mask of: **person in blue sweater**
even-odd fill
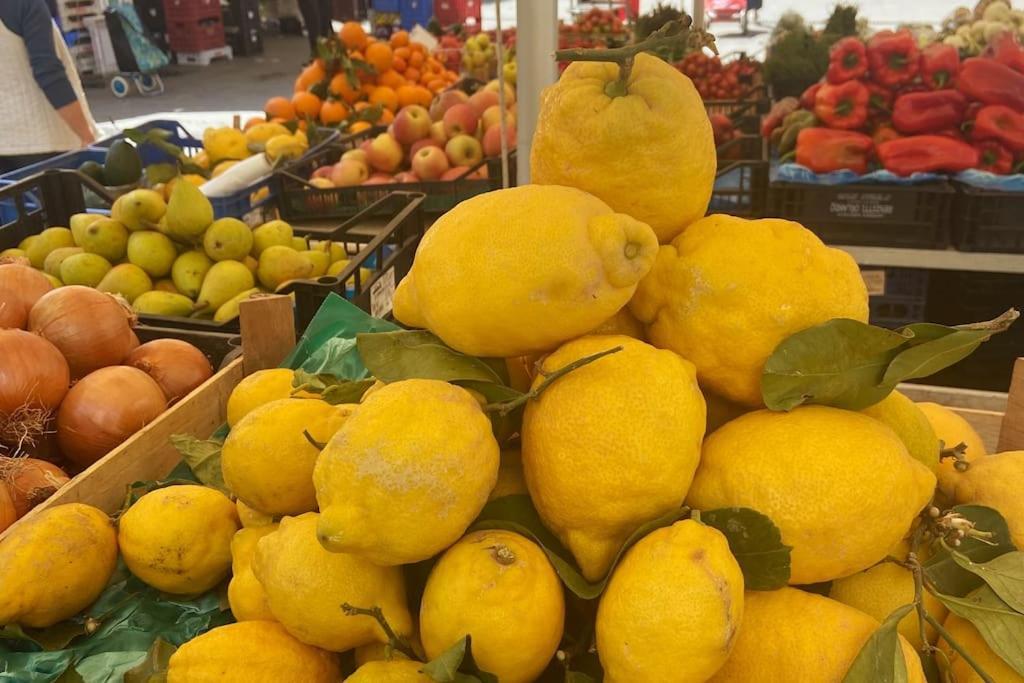
[[[0,172],[18,168],[58,153],[80,148],[94,141],[97,134],[72,58],[52,18],[46,0],[0,0],[0,62],[3,66],[2,93],[0,97]]]

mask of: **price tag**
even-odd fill
[[[886,272],[882,269],[874,270],[862,270],[861,273],[867,289],[869,296],[880,296],[885,294],[886,290]]]
[[[392,267],[385,272],[371,285],[370,300],[371,315],[378,318],[383,318],[391,312],[392,308],[396,285],[394,268]]]

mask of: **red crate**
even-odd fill
[[[434,14],[442,26],[449,26],[455,24],[465,24],[470,19],[474,19],[476,24],[480,26],[483,0],[434,0]]]
[[[222,14],[219,0],[163,0],[165,20],[168,25],[172,23],[195,22],[213,18],[221,18]]]
[[[226,46],[224,26],[220,18],[211,18],[196,22],[167,22],[169,44],[172,51],[178,53],[186,52],[188,53],[201,52]]]

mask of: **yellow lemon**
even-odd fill
[[[340,606],[346,603],[358,608],[380,607],[389,624],[398,634],[411,633],[412,621],[406,603],[404,582],[401,569],[381,567],[354,555],[326,551],[318,542],[316,533],[318,514],[307,513],[301,516],[284,518],[277,530],[259,540],[252,566],[255,576],[264,589],[272,615],[294,636],[306,643],[334,651],[341,652],[372,642],[387,642],[386,634],[371,616],[347,616]]]
[[[171,656],[167,673],[167,683],[280,683],[285,680],[306,683],[337,683],[342,679],[337,655],[303,643],[293,637],[276,621],[245,621],[215,628],[185,643]]]
[[[785,413],[754,411],[728,422],[706,438],[699,468],[687,497],[688,505],[704,510],[735,506],[749,507],[771,518],[780,530],[783,542],[792,547],[790,583],[799,585],[827,581],[854,574],[879,562],[907,533],[915,517],[931,499],[935,484],[935,475],[909,455],[904,445],[890,428],[861,413],[820,406],[807,406]]]
[[[917,405],[930,422],[937,436],[943,443],[943,447],[951,449],[961,444],[965,445],[964,457],[969,463],[986,455],[988,451],[981,437],[965,419],[945,406],[930,402],[919,402]],[[947,497],[952,497],[961,473],[956,471],[955,462],[951,457],[941,461],[937,471],[939,490]]]
[[[412,268],[396,289],[394,314],[403,324],[430,329],[456,350],[476,356],[511,357],[549,350],[562,342],[585,334],[611,317],[629,301],[639,280],[649,271],[657,250],[657,240],[650,227],[624,214],[615,214],[604,202],[584,192],[568,187],[529,185],[482,194],[459,204],[433,224],[418,248]]]
[[[487,500],[492,500],[511,495],[527,495],[528,491],[523,470],[521,451],[509,449],[501,451],[497,481]]]
[[[345,679],[345,683],[433,683],[434,679],[425,674],[421,673],[424,663],[403,659],[394,659],[389,661],[373,661],[362,665],[349,677]]]
[[[1000,683],[1024,683],[1024,678],[991,649],[972,623],[950,612],[943,626],[954,640],[964,648],[993,681]],[[950,670],[956,683],[982,683],[983,680],[965,659],[949,646],[946,641],[940,639],[939,646],[950,660]]]
[[[716,530],[692,520],[684,520],[652,532],[634,545],[616,568],[599,604],[596,625],[597,650],[605,673],[605,683],[632,683],[664,681],[705,681],[721,667],[731,651],[744,611],[744,585],[742,572],[723,535]]]
[[[250,154],[245,134],[240,130],[230,127],[223,127],[219,128],[209,128],[204,131],[203,138],[203,146],[210,163],[214,166],[223,160],[239,160],[247,158]]]
[[[572,62],[556,83],[544,90],[531,150],[531,182],[572,186],[590,192],[609,204],[615,211],[630,215],[650,225],[663,243],[669,241],[706,213],[716,172],[716,158],[713,134],[703,101],[689,78],[655,55],[637,54],[624,90],[615,90],[620,68],[613,63]]]
[[[910,455],[933,471],[937,471],[939,466],[939,448],[938,438],[928,418],[918,405],[898,391],[893,391],[884,399],[878,403],[863,410],[862,412],[882,422],[891,428],[903,442]]]
[[[214,489],[196,485],[176,485],[155,490],[144,495],[120,518],[118,540],[125,564],[136,577],[151,586],[167,593],[189,595],[201,593],[213,588],[227,575],[231,565],[231,541],[239,525],[235,506],[225,495]]]
[[[478,515],[496,483],[499,464],[499,448],[481,406],[465,389],[436,380],[408,380],[386,385],[364,401],[326,446],[315,465],[314,482],[321,512],[318,531],[321,542],[329,550],[356,554],[380,565],[408,564],[432,557],[455,542]]]
[[[316,510],[316,499],[312,479],[313,472],[320,450],[307,438],[307,434],[319,444],[326,444],[351,414],[354,406],[344,405],[335,406],[318,399],[301,399],[287,398],[267,403],[253,410],[233,426],[223,445],[221,456],[222,474],[229,489],[250,507],[270,515],[294,515]]]
[[[233,427],[237,423],[247,414],[256,408],[272,401],[291,397],[293,390],[294,371],[286,368],[275,368],[255,372],[244,378],[232,391],[229,397],[226,408],[228,425]]]
[[[431,572],[424,591],[420,611],[421,638],[428,658],[436,658],[466,635],[471,635],[473,657],[479,667],[506,683],[530,683],[542,673],[555,653],[562,637],[565,608],[561,582],[544,553],[537,545],[522,536],[508,531],[489,530],[471,533],[447,550]]]
[[[647,327],[649,339],[655,346],[672,349],[695,364],[701,385],[732,401],[755,407],[763,405],[761,394],[762,367],[779,343],[794,333],[838,317],[867,321],[868,299],[866,288],[855,261],[845,252],[825,246],[817,236],[797,223],[779,219],[752,220],[716,214],[692,223],[683,234],[661,248],[651,273],[641,282],[629,307]]]
[[[248,145],[264,145],[271,139],[277,136],[288,136],[292,133],[284,126],[279,123],[273,122],[267,122],[255,125],[244,132]]]
[[[646,336],[643,326],[629,310],[628,308],[623,308],[619,312],[591,331],[589,334],[594,335],[622,335],[632,337],[642,341],[646,341]]]
[[[718,673],[708,679],[710,683],[752,683],[841,682],[864,644],[880,625],[878,621],[860,611],[831,599],[792,588],[783,588],[775,591],[748,591],[745,596],[744,615],[732,654]],[[905,660],[908,683],[925,683],[920,661],[909,644],[900,636],[900,647]]]
[[[707,426],[706,433],[709,434],[728,422],[750,411],[749,406],[744,406],[728,400],[710,391],[704,390],[704,394],[707,405]]]
[[[277,523],[251,528],[243,528],[236,533],[231,542],[232,570],[232,577],[228,587],[228,599],[233,615],[237,621],[257,620],[262,621],[273,621],[274,619],[267,602],[266,594],[253,572],[252,565],[258,541],[278,529]]]
[[[302,156],[306,149],[306,145],[299,139],[292,135],[278,135],[271,138],[266,142],[265,151],[268,160],[274,162],[281,159],[288,160],[295,160]]]
[[[860,610],[879,621],[883,621],[899,607],[913,603],[915,595],[914,578],[910,570],[891,562],[883,562],[867,570],[833,582],[828,597]],[[922,641],[917,611],[912,611],[899,621],[898,632],[917,650],[921,649]],[[943,604],[930,593],[924,592],[923,601],[927,612],[941,622],[948,611]],[[930,625],[926,625],[926,635],[929,643],[935,643],[936,632]]]
[[[244,503],[240,500],[236,500],[236,508],[239,519],[243,527],[248,528],[256,528],[266,526],[273,523],[273,516],[254,509]]]
[[[960,474],[955,483],[954,498],[957,504],[971,503],[994,508],[1005,518],[1014,544],[1018,548],[1024,548],[1024,499],[1021,495],[1021,485],[1024,480],[1024,451],[1010,451],[974,460],[967,471]]]
[[[99,509],[80,503],[70,503],[49,508],[19,523],[0,543],[0,624],[19,624],[27,627],[44,628],[73,616],[96,600],[112,576],[117,563],[117,539],[111,520]]]
[[[704,401],[696,382],[692,364],[670,351],[660,350],[638,340],[621,336],[592,336],[571,341],[543,360],[542,373],[549,373],[586,356],[621,346],[622,350],[577,369],[555,381],[536,399],[527,404],[522,427],[522,458],[528,488],[540,516],[572,552],[588,581],[603,577],[625,540],[638,526],[680,507],[697,467],[706,419]],[[542,374],[535,381],[536,387],[544,378]]]

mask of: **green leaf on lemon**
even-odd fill
[[[843,679],[843,683],[904,683],[908,680],[906,665],[899,643],[897,627],[901,619],[916,608],[911,604],[896,609],[869,638],[860,651]]]
[[[206,440],[201,440],[189,435],[178,434],[170,436],[170,440],[175,449],[181,454],[183,460],[189,467],[195,475],[199,482],[230,495],[230,491],[224,481],[221,466],[221,452],[223,441],[214,439]]]
[[[779,589],[787,585],[790,577],[790,547],[783,544],[780,531],[770,518],[752,509],[733,507],[700,512],[700,521],[719,530],[727,539],[731,551],[743,571],[745,589],[767,591]]]
[[[432,379],[450,382],[466,380],[501,383],[501,377],[488,363],[478,358],[461,353],[447,346],[437,337],[430,332],[415,330],[400,330],[395,332],[361,333],[356,336],[359,353],[371,375],[387,383],[411,378]]]
[[[991,649],[1020,675],[1024,676],[1024,615],[1011,609],[989,586],[985,585],[964,598],[940,594],[935,595],[952,613],[971,622]]]
[[[965,556],[958,553],[953,553],[953,559],[959,566],[981,578],[1010,608],[1018,612],[1024,613],[1024,552],[1014,551],[999,556],[985,563],[975,563]]]

